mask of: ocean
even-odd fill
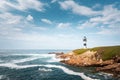
[[[0,80],[117,80],[110,75],[102,72],[96,73],[94,72],[94,68],[92,67],[75,67],[61,63],[58,61],[60,60],[55,58],[55,54],[47,54],[50,52],[69,52],[69,50],[0,50]]]

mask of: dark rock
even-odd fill
[[[120,57],[115,57],[114,61],[118,63],[120,63]]]
[[[120,63],[113,63],[115,64],[106,65],[108,66],[100,67],[96,68],[96,71],[102,71],[108,73],[112,73],[114,75],[112,76],[119,77],[120,75]]]
[[[57,54],[54,52],[50,52],[47,54]]]
[[[50,52],[47,54],[52,54],[61,55],[65,53],[61,52]]]
[[[61,55],[65,53],[61,52],[60,53],[56,53],[56,55]]]
[[[100,56],[97,54],[92,55],[95,57],[91,58],[92,57],[86,57],[87,55],[84,57],[84,55],[76,55],[72,54],[74,55],[60,53],[56,55],[58,55],[58,58],[64,59],[61,61],[60,62],[73,66],[82,67],[96,67],[96,70],[94,71],[98,72],[101,71],[99,72],[104,72],[113,74],[114,77],[119,78],[120,78],[120,57],[118,56],[116,56],[110,60],[105,60],[107,61],[100,60],[101,54]],[[99,57],[99,60],[93,59],[93,58],[97,58],[98,59]],[[102,54],[102,51],[101,52]],[[67,59],[68,58],[70,59]]]

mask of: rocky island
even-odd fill
[[[96,67],[96,70],[94,71],[98,72],[100,71],[113,74],[114,77],[120,78],[120,46],[111,46],[107,47],[97,47],[89,49],[77,49],[65,54],[57,55],[57,57],[62,59],[61,62],[69,65],[81,67],[81,66],[88,67]]]

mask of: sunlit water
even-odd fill
[[[68,52],[68,50],[35,50],[0,50],[0,80],[116,80],[116,79],[111,77],[110,75],[102,73],[95,73],[93,72],[94,68],[90,67],[75,67],[64,64],[59,62],[59,59],[56,59],[54,54],[47,54],[50,52]]]

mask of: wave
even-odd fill
[[[0,64],[1,67],[8,67],[12,69],[19,69],[32,67],[37,67],[39,65],[19,65],[12,63],[3,63],[5,64]]]
[[[52,70],[52,69],[40,68],[37,70],[47,72],[51,72]]]
[[[84,73],[81,73],[73,71],[63,66],[57,65],[44,65],[45,67],[54,68],[58,68],[64,70],[62,71],[70,75],[77,75],[81,77],[82,79],[87,80],[99,80],[97,79],[93,79],[89,77],[88,78],[85,74],[84,76]]]
[[[1,59],[0,62],[3,62]]]
[[[71,75],[75,75],[79,76],[83,79],[86,80],[99,80],[97,79],[93,79],[87,76],[83,73],[73,71],[63,66],[57,65],[49,65],[51,64],[47,65],[17,65],[13,63],[7,63],[5,64],[0,64],[0,66],[8,67],[17,69],[26,68],[33,67],[42,66],[50,68],[58,68],[62,70],[64,71],[62,72],[66,72],[64,73]],[[46,69],[48,70],[44,69],[40,69],[40,68],[37,70],[44,71],[52,71],[52,69]]]
[[[49,58],[50,56],[50,59],[54,57],[56,55],[46,54],[38,54],[40,55],[36,54],[22,54],[25,55],[32,55],[30,57],[22,59],[14,60],[11,61],[7,63],[1,63],[0,66],[6,67],[15,68],[17,69],[30,67],[39,66],[37,65],[17,65],[17,63],[22,63],[35,60],[41,58],[46,58],[44,57]],[[21,55],[19,54],[14,54],[17,55]],[[0,60],[0,62],[4,62],[2,61]],[[13,53],[12,55],[14,55]],[[55,61],[55,60],[54,59],[54,61]]]
[[[104,75],[113,76],[113,74],[101,72],[97,73],[100,75]]]
[[[29,57],[31,58],[27,58],[18,60],[12,60],[11,63],[24,63],[22,62],[32,61],[38,59],[40,57]]]
[[[55,55],[54,57],[50,57],[52,58],[46,61],[47,62],[51,62],[49,63],[54,62],[58,62],[62,60],[58,58],[55,58]]]
[[[113,76],[113,74],[101,72],[100,72],[97,74],[104,76],[105,79],[107,80],[111,77],[109,76]]]
[[[18,60],[14,60],[9,63],[1,63],[0,66],[3,67],[7,67],[15,69],[20,69],[24,68],[35,67],[42,66],[50,68],[59,68],[60,69],[67,74],[71,75],[75,75],[79,76],[85,80],[95,80],[97,79],[93,79],[87,76],[83,73],[76,72],[69,69],[63,66],[59,65],[50,65],[52,64],[46,65],[38,65],[40,64],[32,65],[18,65],[15,63],[21,63],[34,60],[41,58],[48,58],[49,56],[50,60],[47,62],[58,62],[59,60],[60,59],[56,59],[55,56],[56,55],[48,54],[22,54],[22,55],[31,56],[28,58]],[[47,71],[45,72],[49,71],[52,71],[52,69],[39,68],[38,70],[41,71]],[[21,54],[14,54],[16,55],[20,55]]]
[[[38,54],[31,53],[27,54],[9,54],[13,56],[15,55],[16,57],[16,55],[19,56],[34,56],[45,57],[43,58],[47,57],[51,57],[55,55],[53,54]]]
[[[0,80],[2,79],[3,75],[0,75]]]
[[[38,54],[40,55],[36,54],[35,55],[33,54],[26,54],[28,55],[32,55],[30,57],[22,59],[16,60],[12,60],[11,63],[21,63],[29,61],[31,61],[41,58],[54,58],[55,56],[54,55],[46,54]],[[52,60],[48,60],[47,62],[52,61],[50,62],[54,61],[53,62],[57,61],[57,59],[50,59]],[[26,55],[25,53],[24,55]]]
[[[6,77],[6,75],[0,75],[0,80],[9,80],[9,77]]]
[[[56,58],[56,55],[54,55],[50,57],[52,58],[46,61],[51,63],[52,62],[59,62],[63,60],[68,60],[69,58],[64,59],[58,58]],[[50,55],[51,55],[51,54],[50,53]]]

